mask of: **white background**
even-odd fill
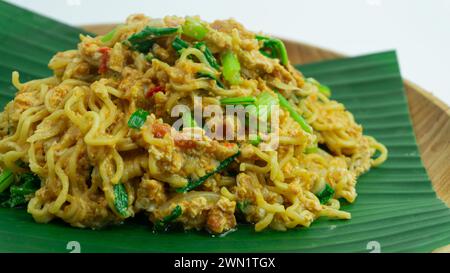
[[[383,50],[396,49],[399,57],[402,75],[426,89],[445,102],[450,106],[450,0],[296,0],[219,0],[201,0],[196,1],[178,0],[127,1],[111,0],[10,0],[8,1],[72,25],[83,25],[88,24],[122,22],[129,13],[144,13],[152,17],[161,17],[165,15],[200,15],[204,20],[224,19],[232,17],[243,23],[248,29],[274,34],[280,37],[306,42],[353,56]]]

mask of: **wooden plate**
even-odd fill
[[[405,79],[404,83],[410,112],[415,133],[423,162],[437,194],[450,208],[450,108],[444,103],[430,93],[420,87]],[[301,64],[345,57],[345,55],[303,43],[284,40],[292,64]],[[88,31],[98,34],[104,34],[111,30],[115,25],[111,24],[105,24],[103,25],[96,25],[82,26]]]

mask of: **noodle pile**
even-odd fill
[[[18,91],[13,101],[9,102],[0,116],[0,166],[2,170],[11,170],[15,176],[29,172],[36,174],[42,183],[34,194],[27,195],[27,210],[37,222],[44,224],[58,217],[73,226],[96,228],[118,223],[144,212],[155,227],[177,224],[186,229],[204,229],[214,233],[222,233],[236,227],[236,217],[254,224],[256,232],[268,228],[284,230],[300,226],[309,227],[314,220],[322,216],[349,220],[352,215],[340,209],[340,198],[353,203],[357,195],[355,188],[357,177],[385,161],[387,157],[387,149],[372,137],[363,135],[363,129],[341,103],[330,99],[318,81],[307,79],[290,64],[261,50],[265,42],[233,20],[216,21],[208,24],[193,17],[199,30],[206,30],[202,35],[187,35],[186,18],[170,17],[151,19],[142,15],[131,15],[127,21],[105,36],[92,37],[81,35],[77,49],[57,53],[49,62],[53,77],[21,83],[17,72],[13,72],[12,81]],[[182,139],[188,134],[183,130],[176,130],[171,126],[175,120],[170,114],[173,107],[179,104],[187,105],[193,112],[195,97],[202,97],[202,107],[214,105],[222,107],[221,99],[228,98],[256,97],[263,93],[283,96],[312,129],[308,133],[286,108],[279,109],[279,146],[273,150],[262,150],[263,142],[255,143],[249,140],[217,140],[208,136],[201,127],[193,130],[202,136],[198,139]],[[153,37],[137,47],[130,42],[132,36],[148,28],[178,28],[177,32]],[[240,63],[238,81],[227,80],[224,61],[221,56],[229,51]],[[141,108],[149,113],[139,128],[129,127],[130,117]],[[205,59],[206,53],[193,45],[202,40],[219,65],[218,70]],[[173,44],[177,37],[191,45],[178,51]],[[221,121],[225,130],[237,130],[237,126],[230,126],[228,117]],[[193,188],[181,190],[202,177],[204,181]],[[205,71],[216,77],[201,77]],[[216,171],[221,162],[224,168]]]

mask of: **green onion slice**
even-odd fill
[[[246,200],[239,202],[237,202],[236,206],[239,210],[240,212],[245,213],[249,205],[251,205],[251,201],[246,199]]]
[[[248,105],[252,104],[256,102],[256,98],[251,96],[246,96],[248,97],[242,97],[224,98],[220,99],[220,103],[223,105]]]
[[[190,191],[199,186],[203,184],[208,178],[217,173],[219,173],[224,170],[240,155],[240,151],[237,152],[237,153],[227,158],[220,163],[215,170],[212,171],[197,179],[198,180],[191,180],[190,178],[188,183],[185,187],[179,188],[175,191],[181,193]]]
[[[186,124],[187,124],[187,127],[185,128],[189,128],[198,127],[198,126],[191,112],[184,112],[182,116],[183,121],[183,125]]]
[[[119,214],[125,217],[128,215],[128,195],[126,189],[126,188],[123,183],[118,183],[113,186],[114,196],[114,205],[116,209]]]
[[[208,32],[208,30],[204,23],[203,23],[199,20],[193,17],[187,17],[182,27],[183,33],[185,35],[191,38],[198,40],[200,40],[204,38]]]
[[[259,35],[256,35],[256,39],[259,40],[263,41],[263,46],[260,50],[261,53],[266,56],[270,58],[279,58],[282,65],[287,66],[289,62],[288,58],[287,51],[284,44],[281,40],[275,38],[271,38]],[[266,51],[268,50],[269,52]]]
[[[317,153],[319,150],[320,149],[316,146],[312,146],[314,147],[307,147],[305,150],[305,154]]]
[[[30,195],[34,194],[36,190],[40,187],[41,182],[38,176],[33,173],[29,172],[27,173],[23,173],[18,176],[19,183],[10,186],[9,191],[10,193],[8,199],[1,203],[2,206],[11,207],[11,208],[20,206],[25,204],[28,202]]]
[[[327,85],[323,85],[313,78],[307,78],[306,81],[315,85],[318,87],[319,92],[323,93],[325,96],[330,97],[331,97],[331,90]]]
[[[198,49],[205,55],[206,59],[210,65],[212,67],[217,70],[221,69],[220,68],[215,57],[213,55],[209,48],[208,48],[204,42],[197,42],[194,47]]]
[[[114,36],[117,30],[117,28],[115,28],[109,32],[102,37],[100,38],[101,42],[106,43],[110,41]]]
[[[326,184],[325,187],[317,196],[320,201],[321,204],[326,204],[333,196],[335,192],[334,190],[330,185]]]
[[[149,62],[150,62],[156,57],[150,52],[145,55],[145,59]]]
[[[181,206],[179,205],[177,205],[171,212],[170,214],[164,217],[160,220],[154,223],[154,231],[158,232],[162,232],[167,230],[168,226],[168,224],[172,222],[176,219],[181,216],[183,212]]]
[[[179,32],[179,28],[163,27],[156,27],[146,26],[143,30],[130,36],[127,40],[132,49],[136,50],[143,53],[147,53],[153,45],[155,43],[154,38],[175,34],[175,33]]]
[[[147,117],[149,114],[148,112],[142,109],[139,109],[133,113],[128,121],[128,125],[130,128],[139,129],[140,129],[145,122]]]
[[[172,43],[172,46],[179,54],[181,50],[184,49],[188,48],[190,46],[189,43],[183,40],[180,37],[176,36]]]
[[[260,145],[258,144],[261,143],[262,139],[259,135],[256,135],[256,139],[251,139],[250,138],[249,143],[255,146],[256,146]]]
[[[271,113],[271,107],[279,104],[277,97],[275,96],[271,93],[267,91],[265,91],[258,95],[257,98],[255,105],[257,106],[258,113],[259,117],[265,114],[267,115],[267,118],[269,118]]]
[[[284,96],[279,93],[278,92],[279,103],[280,101],[280,106],[284,108],[289,112],[291,117],[300,124],[300,125],[304,131],[308,133],[312,133],[312,129],[311,127],[304,119],[292,106]]]
[[[239,61],[236,55],[231,51],[228,51],[221,55],[223,77],[232,85],[236,85],[240,84],[241,81],[240,70],[241,69]]]
[[[223,84],[216,76],[209,72],[205,72],[201,71],[201,72],[196,73],[197,77],[203,78],[202,77],[211,79],[216,81],[217,86],[221,87],[219,88],[224,88],[224,86]]]
[[[8,169],[5,169],[0,175],[0,193],[7,189],[14,181],[14,176],[12,171]]]
[[[177,27],[156,27],[146,26],[143,30],[130,36],[127,40],[132,43],[138,42],[144,40],[151,39],[157,37],[165,36],[177,33],[180,29]]]

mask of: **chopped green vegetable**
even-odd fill
[[[215,58],[212,53],[209,49],[204,42],[199,42],[194,45],[194,49],[195,48],[201,51],[205,57],[206,60],[211,67],[217,70],[221,69],[220,68]],[[181,50],[191,47],[189,46],[191,45],[187,42],[178,37],[176,37],[172,43],[172,46],[179,54]]]
[[[326,184],[325,187],[317,196],[320,201],[321,204],[326,204],[333,196],[335,191],[334,190],[330,185]]]
[[[183,121],[183,125],[185,124],[189,125],[188,126],[184,128],[189,128],[198,127],[198,126],[191,112],[184,112],[182,116]]]
[[[190,191],[204,183],[205,181],[213,175],[217,173],[219,173],[224,170],[240,155],[240,151],[237,152],[237,153],[229,157],[221,162],[215,170],[208,173],[201,177],[196,180],[193,180],[189,179],[188,185],[184,186],[186,187],[179,188],[175,191],[181,193]]]
[[[180,53],[181,50],[189,47],[189,43],[183,40],[180,37],[176,36],[172,43],[172,47],[178,52]]]
[[[7,189],[14,181],[14,176],[11,170],[7,169],[5,169],[0,175],[0,193]]]
[[[198,40],[200,40],[204,38],[208,32],[208,30],[204,23],[203,24],[200,20],[193,17],[187,17],[182,27],[183,33],[185,35],[191,38]]]
[[[331,95],[331,90],[328,86],[320,84],[319,87],[319,92],[323,93],[325,96],[330,97]]]
[[[30,197],[40,186],[40,180],[38,176],[30,172],[28,173],[24,173],[19,176],[19,183],[15,185],[10,185],[10,194],[8,199],[1,204],[2,206],[7,207],[15,207],[23,205],[27,203]]]
[[[272,58],[279,58],[282,65],[287,66],[289,62],[287,52],[284,43],[280,40],[275,38],[271,38],[259,35],[256,35],[256,39],[259,40],[263,41],[263,46],[260,50],[261,53],[266,56]]]
[[[255,111],[258,112],[252,112],[253,115],[259,114],[259,115],[267,113],[267,117],[270,115],[271,107],[278,104],[278,99],[268,92],[263,92],[256,97],[251,96],[241,97],[225,98],[219,99],[222,105],[256,105]]]
[[[246,96],[248,97],[242,97],[224,98],[220,99],[220,103],[223,105],[248,105],[252,104],[256,102],[256,98],[251,96]]]
[[[100,40],[101,40],[101,42],[105,43],[110,41],[114,36],[117,30],[117,28],[115,28],[103,36]]]
[[[145,59],[149,62],[150,62],[156,57],[150,52],[145,55]]]
[[[41,181],[39,177],[35,174],[31,172],[26,172],[28,173],[23,173],[19,175],[19,185],[11,186],[11,188],[16,187],[16,190],[20,191],[25,194],[35,193],[34,192],[33,188],[36,189],[41,186],[40,185]],[[10,189],[13,191],[15,190]],[[23,189],[18,189],[21,188]]]
[[[306,154],[317,153],[319,149],[317,146],[312,146],[314,147],[307,147],[305,150],[305,152]]]
[[[232,85],[237,85],[241,82],[240,67],[241,69],[240,64],[238,59],[236,55],[231,51],[228,51],[221,55],[223,77]]]
[[[306,81],[315,85],[318,87],[319,92],[323,93],[325,96],[330,97],[331,95],[331,89],[327,86],[320,83],[316,80],[313,78],[307,78]]]
[[[166,216],[162,219],[154,223],[154,231],[158,232],[162,232],[167,230],[169,224],[182,215],[183,212],[181,206],[177,205],[172,211],[170,214]]]
[[[268,119],[270,116],[272,106],[279,105],[277,97],[272,94],[272,93],[265,91],[258,95],[256,101],[255,105],[257,108],[258,112],[258,116],[261,116],[266,115]]]
[[[222,105],[253,105],[256,107],[249,110],[249,115],[254,117],[259,118],[264,115],[268,118],[270,117],[271,107],[278,104],[278,99],[273,95],[269,92],[263,92],[256,97],[257,98],[249,96],[245,97],[225,98],[221,99],[220,101]],[[261,137],[257,134],[256,139],[248,140],[251,144],[256,146],[262,141]]]
[[[153,45],[154,45],[155,41],[153,40],[143,40],[145,41],[138,42],[131,44],[130,45],[133,50],[140,52],[145,54],[145,53],[149,52]]]
[[[278,105],[278,98],[274,96],[269,92],[265,91],[260,94],[256,97],[254,104],[256,108],[250,109],[249,116],[254,116],[258,118],[264,115],[266,115],[267,118],[270,117],[271,107],[275,105]]]
[[[271,93],[266,91],[258,95],[254,104],[257,108],[250,109],[249,116],[250,117],[256,117],[259,119],[265,116],[267,120],[270,117],[272,106],[278,105],[278,98]],[[249,141],[252,145],[256,146],[262,141],[261,137],[257,134],[257,138],[253,140],[249,140]]]
[[[210,65],[212,67],[217,70],[221,69],[220,68],[215,57],[214,57],[212,53],[209,49],[204,42],[197,42],[194,47],[198,49],[205,55],[206,59]]]
[[[136,129],[140,129],[145,122],[147,117],[149,114],[148,112],[142,109],[139,109],[133,113],[128,121],[128,127]]]
[[[256,146],[260,145],[258,144],[261,143],[262,139],[259,135],[256,135],[256,139],[251,139],[250,138],[249,143],[255,146]]]
[[[143,30],[130,36],[127,40],[129,44],[133,49],[143,53],[147,53],[153,45],[155,43],[154,38],[165,36],[177,33],[179,30],[179,28],[161,27],[156,27],[146,26]]]
[[[293,108],[285,97],[279,93],[278,92],[278,96],[281,107],[285,108],[290,114],[290,115],[294,120],[298,122],[304,131],[308,133],[312,133],[312,129],[311,127],[297,111]]]
[[[116,209],[119,214],[125,217],[128,215],[128,195],[126,189],[126,188],[123,183],[118,183],[113,186],[114,196],[114,205]]]
[[[220,88],[224,88],[224,85],[223,84],[216,76],[209,72],[198,72],[197,75],[199,77],[203,77],[211,79],[216,81],[218,87],[219,86]]]
[[[179,28],[165,27],[156,27],[146,26],[143,30],[130,36],[127,40],[132,43],[150,39],[157,37],[169,35],[173,34],[179,31]]]
[[[251,201],[249,200],[243,200],[245,201],[237,202],[236,206],[239,210],[240,212],[245,213],[246,213],[246,211],[248,207],[251,203]]]

